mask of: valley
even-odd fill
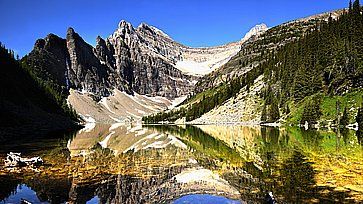
[[[67,7],[67,11],[76,8],[85,13],[54,15],[38,12],[34,15],[47,22],[66,16],[76,23],[61,20],[57,23],[41,25],[34,19],[34,29],[42,32],[31,32],[34,46],[20,58],[17,51],[0,42],[0,203],[199,203],[203,204],[282,203],[363,203],[363,9],[359,0],[354,0],[345,7],[322,3],[323,9],[312,8],[313,4],[302,2],[303,7],[290,18],[262,12],[255,6],[249,8],[239,2],[234,9],[228,4],[219,5],[217,12],[206,16],[196,10],[211,9],[215,2],[188,8],[197,9],[192,12],[156,1],[157,9],[169,8],[156,12],[154,7],[143,2],[123,10],[130,2],[125,1],[122,6],[116,3],[108,12],[97,9],[92,15],[75,4]],[[275,4],[286,9],[291,4],[244,2],[276,12]],[[207,46],[188,46],[189,41],[199,45],[215,36],[216,31],[221,35]],[[296,10],[296,2],[289,2],[295,6],[277,13],[282,16]],[[111,16],[116,14],[130,20],[110,21]],[[264,23],[248,26],[264,18],[270,27]],[[232,25],[233,18],[239,18],[242,24]],[[152,25],[139,20],[148,19]],[[12,37],[19,39],[20,33]],[[203,34],[203,39],[195,40]]]

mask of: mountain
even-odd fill
[[[330,15],[336,18],[343,12],[339,10],[335,11],[311,16],[305,18],[299,19],[282,24],[269,29],[265,32],[260,33],[247,42],[242,44],[240,51],[235,55],[225,64],[219,69],[202,77],[198,82],[195,92],[198,93],[204,90],[219,86],[223,83],[245,74],[263,62],[268,53],[273,52],[279,48],[293,41],[298,39],[317,26],[317,23],[327,21]],[[261,25],[252,30],[259,31],[258,27],[263,28],[266,26]],[[248,37],[250,32],[245,35]]]
[[[195,85],[201,76],[212,72],[224,64],[240,50],[241,44],[262,33],[268,28],[264,25],[254,28],[241,41],[215,47],[193,48],[178,43],[162,31],[144,23],[135,28],[129,23],[122,20],[115,31],[106,39],[97,36],[95,48],[85,42],[71,27],[67,30],[66,40],[50,33],[46,38],[37,40],[33,50],[21,60],[32,68],[33,73],[43,81],[51,84],[59,92],[64,94],[70,104],[85,119],[88,115],[97,121],[101,120],[107,122],[123,120],[128,117],[138,118],[144,115],[165,109],[180,99],[192,93]],[[126,106],[118,106],[123,103],[117,99],[125,97],[112,97],[116,95],[131,96],[134,100]],[[100,109],[102,114],[95,114],[94,109]],[[164,97],[161,102],[154,97]],[[140,95],[145,98],[136,97]],[[122,111],[110,110],[117,109]]]
[[[181,118],[196,124],[209,123],[253,123],[283,121],[294,123],[298,123],[306,121],[311,124],[322,118],[321,122],[334,121],[337,114],[334,107],[339,103],[348,113],[350,122],[354,122],[353,119],[362,100],[362,51],[361,14],[357,8],[354,14],[354,9],[346,10],[339,10],[312,16],[285,23],[269,29],[262,34],[243,44],[240,51],[225,64],[215,71],[203,76],[195,86],[194,95],[174,110],[142,118],[145,122],[172,121],[180,122]]]
[[[6,49],[4,45],[0,44],[0,130],[0,141],[11,139],[20,139],[25,138],[29,135],[35,136],[43,136],[52,132],[68,130],[77,128],[77,116],[64,104],[57,100],[57,96],[52,92],[50,87],[37,81],[23,65],[18,61],[14,59],[14,53],[11,51]]]

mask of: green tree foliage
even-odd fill
[[[360,5],[360,1],[359,0],[355,0],[353,4],[353,6],[352,10],[353,14],[358,16],[359,15],[360,15],[361,8]]]
[[[285,113],[286,115],[290,114],[290,109],[288,104],[286,104],[285,109]]]
[[[47,112],[66,116],[76,121],[78,119],[77,115],[73,109],[67,105],[66,100],[56,91],[48,84],[44,83],[40,80],[31,72],[29,67],[24,63],[14,58],[14,52],[10,50],[6,49],[4,45],[0,43],[0,78],[1,90],[0,94],[2,103],[7,103],[7,107],[9,107],[9,103],[25,106],[30,106],[32,104]]]
[[[292,96],[295,101],[299,101],[308,96],[321,92],[328,94],[339,94],[344,93],[347,89],[360,87],[362,83],[363,71],[363,32],[362,15],[360,12],[359,1],[355,1],[350,12],[345,12],[336,20],[331,19],[327,22],[322,22],[316,25],[316,28],[305,36],[296,41],[279,48],[272,60],[275,66],[268,67],[265,72],[266,76],[270,84],[279,82],[281,85],[281,92],[283,99]]]
[[[277,98],[275,97],[273,97],[271,105],[269,106],[268,113],[268,122],[273,122],[277,121],[280,117],[278,102]]]
[[[43,75],[45,73],[39,72],[35,72],[34,69],[33,65],[28,63],[27,59],[27,55],[20,60],[21,67],[22,67],[31,77],[38,85],[40,87],[43,89],[48,97],[49,98],[55,101],[63,110],[66,114],[74,120],[78,120],[78,116],[75,110],[67,104],[67,98],[69,94],[65,87],[61,86],[56,82],[52,80],[51,79],[50,77]]]
[[[263,109],[261,113],[261,122],[267,122],[267,108],[265,103],[263,106]]]
[[[343,113],[343,114],[340,120],[340,124],[338,124],[342,127],[346,127],[349,123],[349,116],[348,114],[347,107],[345,107]]]
[[[358,128],[362,130],[363,132],[363,103],[359,109],[358,107],[358,112],[356,117],[356,121],[358,124]]]
[[[356,121],[358,124],[358,129],[356,133],[358,138],[358,142],[362,145],[363,145],[363,103],[360,108],[359,107],[358,112],[356,117]]]
[[[308,122],[310,126],[311,125],[315,124],[318,121],[322,114],[320,106],[321,102],[321,100],[320,96],[316,95],[314,96],[306,102],[304,107],[301,119],[300,124],[305,124],[303,123]]]

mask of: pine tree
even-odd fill
[[[338,124],[342,127],[346,127],[349,123],[349,118],[347,110],[347,107],[345,107],[343,112],[343,116],[341,117],[340,124]]]
[[[320,118],[322,114],[320,107],[321,101],[320,97],[318,96],[314,96],[314,97],[307,101],[307,102],[304,107],[301,119],[300,124],[305,124],[305,122],[308,122],[310,126],[311,125],[316,124],[316,123]]]
[[[358,107],[358,112],[356,117],[356,121],[358,124],[358,129],[356,133],[358,139],[358,143],[362,145],[363,143],[363,103],[359,109]]]
[[[309,81],[309,77],[306,70],[304,65],[301,65],[298,70],[296,74],[293,86],[293,92],[294,98],[297,102],[298,101],[309,95],[308,90],[310,85],[308,81]]]
[[[272,102],[269,108],[268,120],[269,122],[273,122],[277,121],[280,117],[278,101],[276,97],[273,97]]]
[[[360,107],[358,110],[357,116],[356,117],[356,121],[358,124],[358,129],[362,130],[363,132],[363,107]]]
[[[264,104],[263,107],[261,114],[261,122],[267,122],[267,115],[266,104]]]
[[[353,4],[353,6],[352,11],[354,15],[360,15],[360,9],[361,11],[360,2],[359,0],[355,0]]]

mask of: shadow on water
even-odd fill
[[[1,141],[0,156],[3,156],[10,151],[23,153],[21,154],[25,155],[32,154],[36,154],[36,152],[43,151],[48,151],[61,146],[64,145],[64,142],[71,138],[75,137],[78,131],[69,131],[65,132],[61,131],[59,132],[53,132],[46,135],[32,135],[28,137],[23,136],[21,137],[12,138],[11,140]]]

